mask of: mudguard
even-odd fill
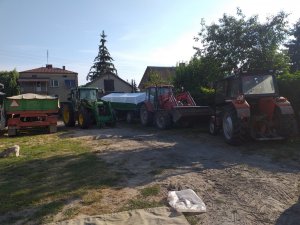
[[[234,101],[231,102],[233,106],[236,110],[238,118],[242,119],[249,118],[250,116],[250,107],[247,101],[242,101],[244,102],[234,100]]]
[[[276,98],[274,103],[275,103],[276,106],[280,109],[281,113],[281,114],[285,115],[289,115],[290,114],[294,115],[294,111],[289,101],[286,99],[282,97],[278,97],[280,98]]]

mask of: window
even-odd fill
[[[76,83],[75,80],[65,80],[64,83],[65,81],[65,86],[68,88],[72,88],[76,87]]]
[[[104,88],[105,92],[111,92],[115,91],[114,84],[114,80],[110,79],[106,79],[108,80],[104,80]]]
[[[56,80],[51,80],[50,86],[53,87],[59,87],[59,82]]]

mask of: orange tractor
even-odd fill
[[[227,143],[235,145],[241,144],[249,136],[256,140],[275,140],[286,139],[297,134],[297,124],[292,106],[286,98],[279,96],[275,76],[267,73],[268,74],[242,74],[231,76],[219,81],[215,85],[215,96],[214,115],[210,118],[209,132],[214,135],[223,129],[223,135]]]
[[[196,106],[196,104],[189,92],[182,92],[177,95],[174,95],[173,90],[173,86],[169,85],[163,85],[159,86],[152,86],[147,88],[146,93],[146,100],[141,104],[140,111],[140,120],[143,126],[151,125],[154,122],[156,126],[160,129],[165,129],[169,128],[174,124],[179,124],[184,126],[188,126],[192,124],[199,118],[211,115],[211,109],[207,106]]]

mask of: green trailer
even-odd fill
[[[144,101],[145,101],[146,95],[143,91],[139,93],[112,93],[102,97],[101,99],[110,102],[113,109],[118,119],[126,119],[127,123],[131,123],[137,118],[139,118],[140,108]]]
[[[8,128],[8,135],[12,136],[16,135],[18,130],[23,129],[27,129],[37,127],[44,127],[48,128],[50,133],[53,133],[57,131],[57,116],[59,109],[59,102],[57,97],[27,93],[29,94],[24,94],[5,98],[3,106],[4,106],[4,112]]]

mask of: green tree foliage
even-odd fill
[[[176,69],[176,74],[173,83],[176,90],[179,91],[183,88],[185,90],[189,91],[195,100],[199,104],[208,104],[213,93],[210,87],[213,80],[217,79],[222,76],[220,69],[220,63],[214,59],[209,57],[205,57],[199,58],[194,57],[187,65],[180,64]]]
[[[100,42],[98,55],[95,57],[94,61],[94,65],[91,67],[86,79],[92,81],[104,75],[107,75],[112,74],[117,75],[117,71],[115,68],[114,64],[112,63],[113,59],[110,55],[110,54],[106,46],[105,45],[107,36],[105,34],[103,30],[102,32]]]
[[[166,85],[170,84],[173,82],[170,80],[166,80],[162,78],[160,74],[154,71],[151,71],[149,74],[148,80],[149,81],[145,82],[145,87],[149,86],[153,86]]]
[[[6,94],[6,96],[11,96],[19,94],[20,93],[19,89],[20,90],[19,86],[17,82],[17,80],[19,77],[19,73],[15,70],[11,71],[0,71],[0,84],[1,82],[4,86],[4,89],[0,91]]]
[[[280,46],[286,38],[288,31],[287,14],[283,12],[279,12],[277,15],[267,18],[265,23],[260,23],[257,15],[247,18],[240,9],[237,9],[236,17],[225,14],[219,20],[218,24],[214,23],[208,27],[203,20],[202,23],[202,29],[194,40],[202,42],[202,48],[196,48],[197,51],[196,56],[213,58],[220,62],[222,66],[221,68],[224,74],[229,74],[235,70],[242,69],[249,71],[259,71],[272,69],[281,70],[288,68],[288,58],[279,49]]]
[[[291,72],[295,72],[299,70],[300,70],[300,20],[298,20],[298,21],[294,26],[294,27],[291,32],[291,33],[293,37],[286,46],[288,49],[288,53],[290,57],[291,61]]]

